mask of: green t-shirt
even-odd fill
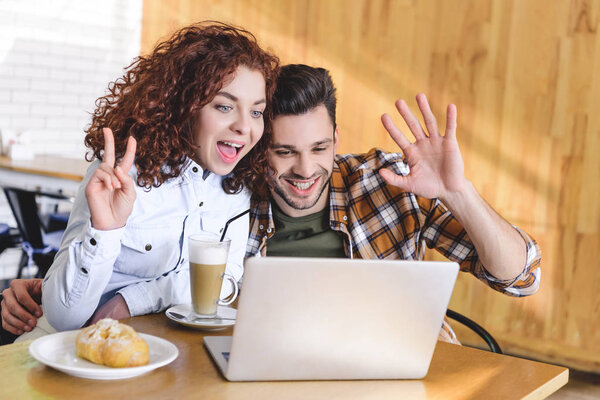
[[[274,202],[271,202],[275,229],[275,233],[267,242],[267,256],[308,257],[330,257],[345,258],[344,244],[341,234],[330,229],[329,224],[329,206],[319,212],[305,216],[296,218],[288,216],[281,211]]]

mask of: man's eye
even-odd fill
[[[327,150],[327,148],[325,147],[316,147],[318,148],[314,148],[313,151],[317,152],[321,152]]]
[[[258,118],[262,117],[263,113],[263,111],[251,111],[251,114],[253,118]]]
[[[292,154],[292,152],[288,150],[278,150],[274,153],[280,156],[286,156]]]
[[[216,108],[217,109],[220,111],[225,112],[229,112],[232,108],[231,106],[221,105],[217,105]]]

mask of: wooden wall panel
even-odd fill
[[[600,372],[600,81],[600,1],[590,0],[344,0],[175,0],[171,1],[145,0],[141,48],[146,51],[177,28],[206,19],[220,20],[243,26],[257,35],[262,44],[273,49],[284,63],[300,62],[329,68],[339,91],[338,121],[341,131],[340,152],[361,152],[375,146],[394,151],[396,147],[378,121],[382,112],[394,113],[393,101],[403,97],[415,108],[414,95],[421,91],[427,93],[441,122],[447,102],[457,103],[459,115],[459,140],[466,164],[466,173],[481,193],[505,218],[535,236],[543,250],[542,289],[534,296],[520,300],[497,294],[467,274],[460,276],[450,306],[480,322],[498,338],[506,351]],[[460,334],[466,344],[476,342],[465,332]]]

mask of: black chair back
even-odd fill
[[[3,189],[19,229],[23,243],[28,243],[34,251],[30,254],[32,259],[38,267],[38,271],[36,277],[43,278],[51,265],[58,249],[47,249],[41,253],[46,247],[43,238],[42,232],[43,226],[38,211],[36,196],[41,195],[63,200],[63,197],[55,195],[42,193],[38,193],[10,187],[4,187]],[[18,271],[17,278],[21,278],[23,269],[29,264],[29,256],[24,248]]]
[[[3,189],[19,229],[23,241],[29,242],[34,249],[39,249],[44,247],[41,228],[41,223],[38,212],[35,193],[14,188],[6,187]]]
[[[497,342],[491,334],[481,326],[472,320],[465,316],[461,314],[450,309],[447,309],[446,316],[456,321],[461,323],[473,331],[479,336],[483,339],[488,346],[491,352],[503,354],[502,350]]]

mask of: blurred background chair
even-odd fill
[[[15,228],[11,228],[8,224],[0,223],[0,254],[8,248],[11,248],[19,246],[21,242],[21,239],[19,230]]]
[[[52,194],[38,193],[10,187],[4,187],[3,189],[17,224],[21,239],[22,254],[17,273],[17,278],[21,278],[23,274],[23,270],[31,265],[32,262],[36,264],[38,270],[35,276],[39,278],[43,278],[50,267],[57,252],[64,232],[64,228],[50,232],[42,222],[40,216],[36,199],[37,196],[44,196],[55,199],[60,200],[64,199],[64,197]]]
[[[501,348],[497,342],[490,333],[474,321],[463,315],[450,309],[447,309],[446,316],[464,325],[473,331],[479,336],[483,339],[488,346],[491,352],[503,354]]]

